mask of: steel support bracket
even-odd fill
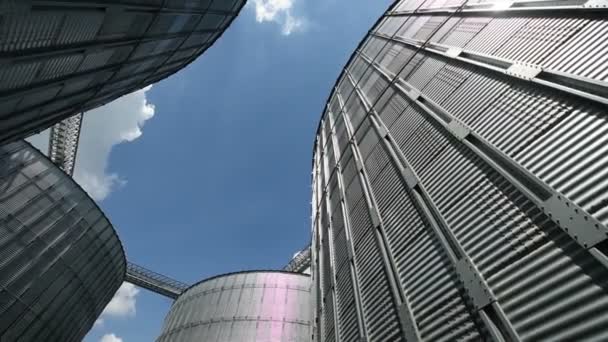
[[[582,6],[585,8],[608,8],[608,0],[589,0]]]
[[[355,161],[355,164],[357,168],[358,171],[364,171],[365,168],[363,163],[358,157],[354,156],[353,157]]]
[[[411,169],[404,167],[405,168],[400,168],[400,173],[402,177],[405,181],[407,185],[410,189],[413,189],[418,183],[417,177],[415,175]]]
[[[540,66],[526,63],[513,63],[505,72],[506,74],[522,79],[526,80],[530,80],[536,77],[542,72],[542,68]]]
[[[475,307],[478,310],[482,309],[496,300],[494,295],[489,288],[477,269],[467,257],[463,257],[456,262],[456,270],[460,277],[465,289],[471,298]]]
[[[413,101],[415,101],[420,97],[421,93],[418,89],[414,88],[411,88],[407,93],[406,95]]]
[[[605,240],[608,236],[608,229],[599,222],[593,222],[596,220],[589,216],[580,209],[575,206],[560,195],[554,195],[543,203],[542,208],[545,213],[550,217],[576,241],[584,247],[588,249]]]
[[[452,119],[449,123],[447,127],[450,132],[459,140],[461,140],[465,139],[468,134],[470,133],[470,129],[467,128],[467,127],[457,120]]]
[[[347,254],[348,258],[350,261],[354,261],[354,254],[353,247],[349,240],[347,238]]]
[[[375,119],[375,117],[379,117],[379,115],[374,112],[374,117],[371,117],[375,120],[373,120],[373,124],[379,137],[379,139],[383,139],[387,137],[389,132],[388,131],[383,125],[379,124],[378,123]]]
[[[380,219],[376,210],[372,205],[368,206],[369,210],[370,218],[373,226],[376,228],[380,227],[381,223]]]
[[[411,311],[408,303],[402,303],[398,309],[398,315],[402,326],[404,330],[405,337],[407,342],[416,342],[422,340],[420,336],[418,328]]]
[[[461,48],[455,47],[449,47],[445,53],[446,55],[452,58],[456,58],[461,54],[463,50]]]

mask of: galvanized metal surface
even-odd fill
[[[600,341],[608,339],[608,173],[606,130],[608,98],[606,16],[608,9],[601,3],[566,1],[519,1],[492,3],[481,1],[426,1],[396,1],[364,39],[336,82],[320,123],[314,151],[313,210],[318,216],[325,203],[340,203],[348,209],[343,217],[330,210],[328,219],[315,221],[313,236],[323,236],[340,226],[328,223],[349,218],[354,249],[345,258],[353,258],[357,278],[336,288],[335,295],[344,302],[360,300],[367,340],[475,341],[479,340],[534,341]],[[348,318],[346,311],[336,313],[317,306],[318,332]],[[378,318],[384,323],[400,322],[397,336],[379,335],[374,332]],[[339,246],[344,239],[338,234],[327,248],[340,255],[350,251]],[[313,259],[313,275],[339,272]],[[397,302],[398,310],[370,311],[368,297],[387,308]],[[369,270],[376,271],[373,282],[366,281]],[[340,330],[337,339],[354,340]],[[327,335],[317,334],[319,341],[330,341]],[[395,281],[400,291],[391,290],[390,281]],[[381,330],[391,335],[388,325]]]
[[[183,68],[203,53],[226,29],[244,5],[245,0],[187,1],[160,0],[148,1],[95,1],[26,0],[22,1],[2,1],[0,12],[0,118],[3,124],[0,130],[0,143],[12,141],[40,131],[67,118],[102,105],[119,97],[163,79]]]
[[[123,282],[126,266],[125,258],[121,243],[110,223],[94,202],[73,180],[38,151],[24,141],[0,146],[0,341],[81,341]]]
[[[250,271],[217,276],[203,281],[192,286],[181,294],[174,303],[165,320],[158,342],[170,341],[191,342],[205,341],[212,342],[271,341],[284,342],[310,342],[312,337],[311,321],[312,317],[311,277],[302,274],[278,271]]]

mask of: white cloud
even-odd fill
[[[108,161],[112,148],[120,143],[133,141],[142,135],[142,127],[145,121],[153,117],[155,110],[154,106],[146,101],[146,92],[152,87],[150,86],[133,93],[124,96],[104,106],[85,113],[83,120],[79,147],[74,174],[74,179],[96,200],[102,200],[108,196],[110,192],[125,185],[127,181],[115,173],[108,173]]]
[[[135,286],[129,283],[123,282],[123,283],[116,293],[113,298],[103,311],[101,317],[105,316],[124,317],[130,316],[134,316],[136,312],[136,297],[139,291]],[[100,320],[103,322],[103,319]]]
[[[88,112],[84,114],[74,173],[74,178],[93,199],[100,201],[106,198],[112,191],[125,185],[128,181],[116,173],[108,173],[108,162],[112,148],[121,143],[134,141],[142,135],[142,127],[146,121],[153,117],[155,112],[155,107],[146,100],[146,92],[150,90],[151,86],[145,88],[124,96],[106,105]],[[26,139],[41,151],[46,154],[48,150],[49,129]]]
[[[100,342],[124,342],[124,340],[123,339],[116,336],[116,335],[112,333],[110,334],[106,334],[101,337]]]
[[[93,328],[102,328],[104,325],[104,319],[101,318],[97,319],[94,323]]]
[[[302,17],[293,15],[293,8],[296,0],[253,0],[253,3],[256,15],[256,21],[260,23],[267,22],[277,22],[281,27],[282,34],[289,35],[293,32],[301,31],[305,29],[306,20]]]

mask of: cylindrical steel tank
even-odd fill
[[[321,116],[313,151],[313,284],[316,297],[315,341],[608,341],[608,17],[605,2],[586,1],[395,0],[357,47],[332,89]]]
[[[3,121],[0,127],[0,143],[11,142],[40,131],[66,118],[100,106],[131,92],[161,80],[182,69],[206,51],[229,26],[244,5],[245,0],[107,0],[43,0],[31,1],[0,1],[0,117]]]
[[[0,146],[0,341],[81,341],[123,281],[126,267],[124,251],[113,227],[100,209],[74,181],[38,151],[25,142],[18,142]]]
[[[184,342],[204,341],[239,342],[243,341],[254,342],[296,342],[311,341],[312,336],[311,325],[311,315],[310,276],[302,274],[280,271],[247,271],[216,276],[202,281],[190,287],[176,300],[166,318],[162,332],[157,342],[179,341]]]

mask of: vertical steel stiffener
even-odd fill
[[[551,340],[600,341],[608,338],[608,157],[608,37],[607,5],[597,1],[519,1],[500,2],[445,0],[395,2],[378,21],[352,55],[330,95],[317,132],[313,162],[313,287],[317,294],[314,333],[319,341],[418,341],[532,341]],[[342,275],[350,259],[351,277]]]

